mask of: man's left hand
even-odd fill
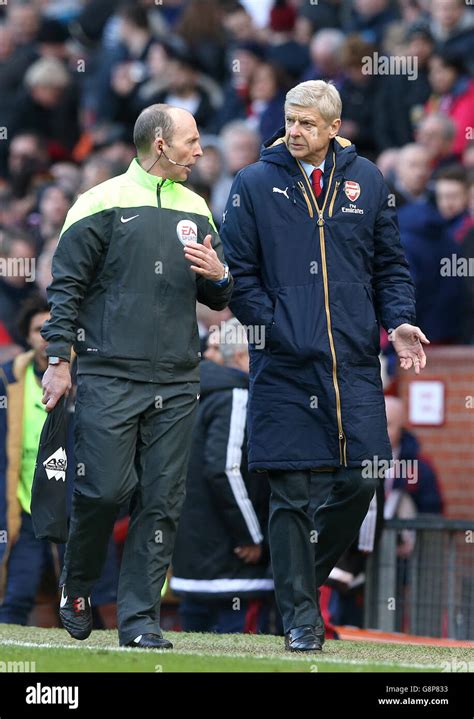
[[[421,343],[429,344],[429,341],[421,330],[421,329],[408,323],[404,323],[391,331],[389,338],[392,342],[400,360],[400,368],[408,370],[413,366],[417,375],[423,369],[426,365],[426,356]]]
[[[203,244],[192,242],[187,243],[184,247],[185,258],[192,261],[191,269],[198,274],[209,280],[216,281],[223,279],[224,275],[224,267],[217,254],[212,246],[212,238],[209,233],[204,239]]]

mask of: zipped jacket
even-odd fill
[[[143,170],[135,157],[126,172],[94,187],[80,196],[67,215],[53,259],[52,268],[53,279],[48,289],[48,298],[51,308],[51,319],[44,324],[41,334],[48,342],[47,355],[69,358],[71,344],[77,353],[79,374],[90,373],[130,378],[139,381],[162,382],[195,381],[199,379],[200,344],[196,318],[196,299],[217,311],[225,308],[231,296],[233,281],[222,287],[190,270],[191,262],[184,257],[183,246],[188,240],[202,243],[207,233],[212,235],[212,244],[220,259],[224,262],[223,248],[208,207],[201,197],[181,184],[154,176]]]
[[[265,146],[258,161],[239,172],[232,187],[220,232],[235,285],[230,309],[250,331],[250,381],[248,411],[249,470],[299,469],[361,465],[364,459],[391,458],[379,362],[380,324],[388,330],[406,322],[415,323],[414,288],[400,242],[396,216],[382,175],[374,164],[358,155],[351,142],[338,136],[329,145],[323,177],[324,192],[317,201],[305,169],[289,152],[282,136]]]

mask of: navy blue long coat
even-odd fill
[[[364,460],[391,459],[378,355],[380,323],[388,330],[406,322],[415,323],[415,293],[400,240],[394,207],[390,206],[387,187],[377,166],[357,155],[354,145],[341,137],[331,142],[325,162],[323,203],[317,201],[303,167],[291,156],[282,138],[264,147],[259,161],[240,171],[234,180],[220,232],[235,285],[230,308],[247,329],[250,343],[250,381],[248,411],[249,470],[280,469],[293,470],[324,467],[359,466]],[[265,343],[261,343],[258,328],[265,328]]]

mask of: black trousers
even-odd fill
[[[76,405],[75,440],[76,473],[69,534],[60,584],[65,584],[68,594],[87,596],[100,575],[114,523],[121,505],[131,500],[130,522],[122,559],[118,590],[118,623],[120,644],[125,644],[142,633],[160,633],[160,606],[161,592],[172,554],[177,526],[185,494],[185,483],[199,386],[199,382],[156,384],[96,375],[79,375]]]
[[[282,619],[284,632],[302,625],[320,626],[321,622],[316,591],[325,581],[338,560],[356,537],[379,480],[363,478],[361,468],[341,468],[330,471],[277,471],[269,470],[268,475],[271,488],[269,526],[269,536],[276,600]]]

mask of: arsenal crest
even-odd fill
[[[360,195],[360,187],[359,183],[352,181],[346,181],[344,187],[344,191],[348,199],[352,202],[356,201]]]

